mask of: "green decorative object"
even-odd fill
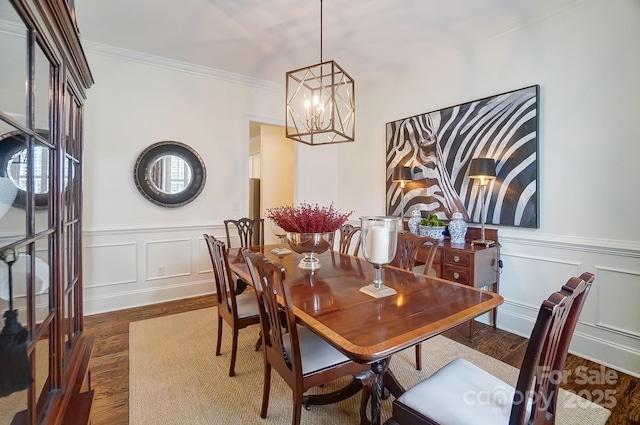
[[[419,230],[420,229],[419,236],[427,236],[436,239],[440,240],[444,240],[444,236],[446,225],[440,220],[439,220],[436,214],[429,214],[428,218],[423,218],[420,222]]]

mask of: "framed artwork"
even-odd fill
[[[415,206],[424,211],[437,214],[440,219],[449,220],[455,211],[460,211],[467,222],[480,223],[481,191],[476,180],[469,179],[469,167],[473,158],[491,158],[495,160],[496,178],[489,181],[485,200],[486,224],[505,225],[534,228],[539,228],[538,153],[539,85],[520,89],[395,121],[386,124],[386,198],[388,215],[408,216]],[[402,187],[400,182],[393,181],[393,171],[396,166],[410,167],[412,179]]]

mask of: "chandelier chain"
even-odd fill
[[[320,0],[320,10],[321,8],[320,15],[320,63],[324,62],[322,57],[323,43],[323,0]]]

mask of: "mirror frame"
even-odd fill
[[[133,175],[136,186],[139,191],[146,199],[159,206],[170,208],[182,206],[187,204],[194,200],[202,191],[204,187],[206,179],[206,170],[204,162],[197,152],[187,145],[176,141],[162,141],[151,145],[142,151],[135,163]],[[159,158],[165,155],[173,155],[181,157],[191,168],[192,172],[192,179],[185,189],[178,193],[174,194],[168,194],[160,191],[150,182],[149,175],[149,170],[152,165]]]

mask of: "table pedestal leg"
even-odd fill
[[[376,376],[376,382],[371,397],[371,425],[381,425],[381,403],[383,396],[384,382],[384,378],[388,368],[390,358],[385,358],[371,364],[371,369]]]

